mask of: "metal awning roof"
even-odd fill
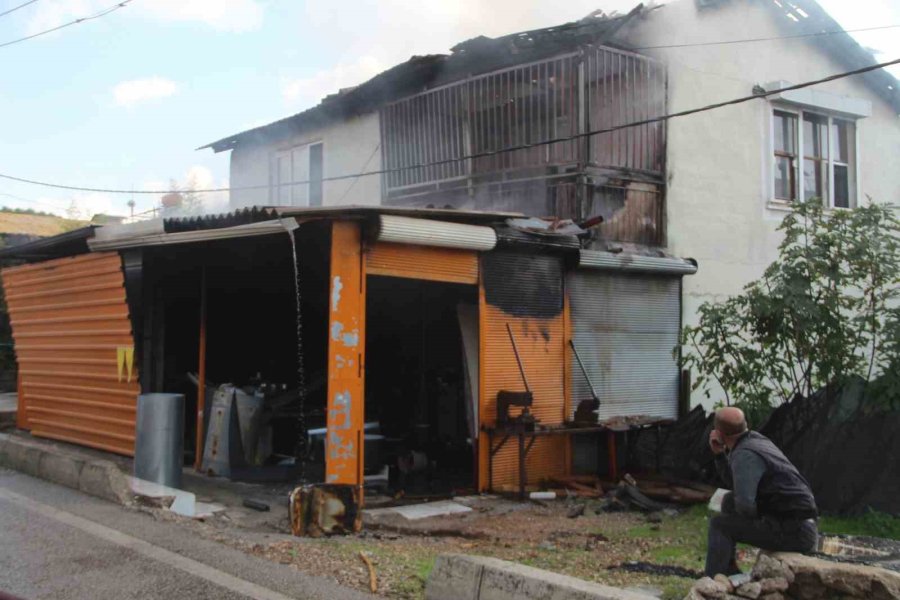
[[[480,223],[501,222],[509,218],[523,217],[523,213],[509,212],[493,212],[431,208],[374,206],[347,205],[342,206],[308,207],[254,207],[244,208],[221,214],[163,218],[165,233],[171,233],[239,226],[287,217],[306,218],[323,218],[344,219],[375,218],[380,215],[392,215],[466,223]]]
[[[0,259],[41,260],[65,256],[72,256],[85,253],[89,251],[87,240],[91,238],[97,226],[92,225],[60,234],[35,240],[30,242],[0,249]]]

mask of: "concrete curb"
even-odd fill
[[[130,488],[130,477],[111,461],[86,457],[76,452],[57,445],[44,444],[9,434],[0,434],[0,466],[6,467],[80,491],[119,504],[129,504],[133,497]]]
[[[425,600],[632,600],[649,600],[652,596],[594,583],[548,571],[489,557],[454,554],[439,555],[426,585]]]

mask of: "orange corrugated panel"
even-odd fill
[[[482,386],[480,417],[483,426],[493,427],[496,417],[496,397],[500,390],[523,391],[524,388],[506,327],[510,323],[534,399],[532,412],[542,425],[561,424],[565,415],[565,330],[563,313],[549,318],[523,317],[515,316],[485,302],[482,288],[481,319],[482,350],[481,354]],[[556,436],[537,439],[526,460],[528,482],[532,483],[551,475],[564,474],[567,468],[565,438]],[[480,446],[481,453],[479,488],[483,490],[491,486],[518,483],[518,455],[516,443],[511,438],[493,458],[493,482],[487,482],[487,439],[486,434]]]
[[[133,455],[136,401],[139,390],[137,368],[134,364],[129,382],[126,367],[119,376],[118,354],[134,346],[126,298],[120,256],[113,252],[89,254],[4,269],[2,275],[12,326],[19,371],[19,410],[23,417],[18,424],[35,435],[61,440],[127,455]]]
[[[366,272],[370,275],[379,275],[468,284],[478,284],[478,260],[476,251],[379,242],[368,249],[366,255]]]

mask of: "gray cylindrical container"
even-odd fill
[[[184,412],[184,394],[152,393],[138,396],[134,471],[135,477],[179,489],[182,483]]]

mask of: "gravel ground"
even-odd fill
[[[379,595],[395,598],[420,598],[436,555],[451,552],[492,556],[615,586],[648,586],[660,590],[664,598],[682,598],[694,580],[689,577],[654,573],[654,565],[677,566],[690,572],[702,570],[706,525],[705,511],[695,508],[676,513],[646,515],[628,512],[595,512],[589,504],[584,515],[572,519],[567,516],[573,504],[568,500],[542,504],[514,502],[490,497],[472,502],[473,512],[409,521],[398,516],[369,524],[360,534],[319,539],[295,538],[274,527],[253,531],[233,526],[242,519],[231,511],[203,522],[190,523],[200,535],[263,558],[331,579],[359,590],[369,591],[369,572],[359,553],[365,553],[375,568]],[[616,568],[623,563],[636,563],[630,567],[642,572]],[[159,518],[176,518],[160,510]]]

